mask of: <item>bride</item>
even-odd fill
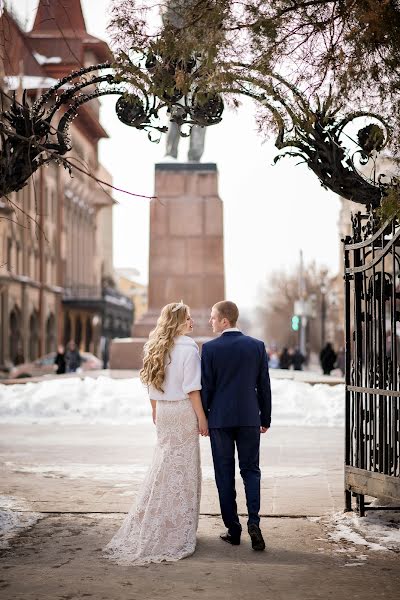
[[[202,407],[200,395],[201,383],[201,372],[199,351],[196,343],[186,335],[194,329],[188,306],[181,302],[166,305],[162,310],[155,329],[151,333],[145,346],[143,366],[139,378],[148,387],[154,423],[157,431],[157,443],[151,465],[137,498],[137,502],[105,549],[106,556],[122,565],[140,565],[165,561],[175,561],[191,555],[195,549],[199,512],[201,481],[199,434],[208,436],[207,420]]]

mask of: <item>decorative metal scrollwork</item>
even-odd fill
[[[250,79],[243,93],[261,102],[272,115],[278,128],[278,134],[274,145],[283,152],[275,158],[275,162],[284,156],[300,157],[317,176],[324,187],[347,199],[374,208],[379,206],[388,184],[383,182],[383,176],[377,176],[375,167],[371,179],[356,164],[357,158],[361,168],[371,161],[375,161],[375,155],[386,146],[390,138],[390,127],[379,115],[361,111],[342,116],[343,106],[336,102],[331,89],[324,100],[316,96],[310,100],[282,78],[272,74],[268,82],[255,77]],[[346,133],[347,126],[361,118],[368,118],[374,122],[359,130],[357,142]],[[346,139],[351,143],[347,146]]]
[[[78,115],[79,108],[89,101],[107,94],[119,94],[123,92],[115,86],[114,74],[109,72],[111,66],[108,62],[76,71],[60,80],[31,105],[25,91],[21,102],[17,102],[15,95],[11,99],[2,92],[3,105],[9,103],[9,108],[0,115],[1,152],[0,157],[0,196],[5,196],[11,192],[20,190],[24,186],[31,175],[40,167],[54,161],[59,161],[71,148],[69,129],[72,122]]]
[[[137,62],[129,61],[131,69],[128,77],[122,74],[118,66],[105,63],[84,68],[63,78],[31,104],[25,92],[21,102],[17,102],[15,95],[12,99],[2,92],[3,102],[8,108],[0,114],[1,151],[0,156],[0,197],[21,189],[33,173],[40,167],[53,161],[60,162],[69,169],[68,163],[61,158],[71,149],[70,125],[77,116],[80,108],[89,101],[104,95],[116,94],[120,96],[116,104],[116,113],[119,120],[128,126],[147,131],[155,130],[163,134],[169,128],[162,121],[163,111],[173,120],[181,124],[207,126],[220,122],[224,106],[222,97],[216,93],[204,92],[192,87],[178,87],[179,73],[185,77],[196,69],[196,59],[187,62],[166,60],[150,51],[140,56]]]
[[[124,95],[119,98],[116,104],[116,113],[120,121],[126,125],[140,129],[141,129],[149,125],[148,111],[145,108],[141,99],[137,95],[132,94],[128,95]]]
[[[191,120],[197,124],[203,126],[208,126],[219,123],[221,121],[224,108],[223,100],[219,94],[203,94],[201,99],[199,90],[196,90],[193,95],[193,101],[190,113]]]
[[[342,116],[342,106],[336,102],[331,90],[324,99],[309,99],[281,77],[272,73],[266,77],[244,65],[236,65],[221,81],[220,89],[202,89],[200,85],[202,70],[201,57],[195,56],[185,61],[164,56],[156,44],[144,53],[136,52],[134,57],[126,55],[112,67],[109,63],[92,66],[73,73],[62,79],[30,106],[25,95],[21,104],[14,100],[0,118],[1,153],[0,158],[0,196],[22,187],[33,172],[42,165],[61,157],[71,149],[69,129],[81,106],[93,99],[103,95],[116,94],[120,96],[116,104],[116,112],[120,121],[129,126],[150,132],[154,130],[163,133],[167,131],[166,118],[180,125],[209,127],[221,121],[224,109],[223,94],[248,96],[260,103],[273,115],[278,131],[275,146],[282,151],[275,160],[285,156],[300,157],[317,176],[323,186],[346,198],[374,209],[379,206],[388,186],[382,175],[377,175],[376,156],[386,145],[390,136],[390,129],[380,116],[361,111]],[[368,118],[373,121],[358,130],[357,140],[352,139],[349,148],[347,126],[360,118]],[[369,235],[375,226],[371,221],[361,228],[359,236]],[[371,160],[373,177],[368,177],[363,169]],[[187,130],[180,133],[187,136]]]

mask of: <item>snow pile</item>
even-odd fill
[[[324,384],[311,385],[306,383],[289,380],[271,379],[272,395],[272,425],[277,426],[326,426],[330,427],[343,426],[344,422],[344,412],[345,388],[343,384],[332,386]]]
[[[151,411],[147,391],[138,378],[124,379],[113,379],[101,376],[97,379],[89,378],[56,379],[42,382],[10,385],[0,385],[0,423],[52,423],[69,424],[82,423],[131,424],[143,419],[150,420]],[[309,384],[290,380],[271,379],[273,404],[272,421],[274,426],[342,426],[344,421],[344,385],[331,386],[322,384],[313,386]]]
[[[328,526],[334,529],[328,532],[328,536],[334,541],[338,543],[348,542],[357,546],[365,547],[365,549],[376,551],[384,551],[391,550],[396,552],[400,552],[400,511],[394,511],[387,510],[383,511],[366,511],[366,517],[361,517],[352,513],[338,513],[333,515]],[[381,500],[375,500],[372,505],[381,506],[384,504]]]
[[[34,525],[41,518],[40,514],[32,512],[25,512],[30,509],[27,507],[26,503],[12,496],[0,496],[0,550],[9,547],[9,541],[22,531]]]
[[[27,423],[46,422],[67,424],[84,423],[128,423],[135,422],[143,417],[150,418],[149,403],[147,393],[138,378],[123,380],[101,377],[94,379],[88,377],[84,379],[77,378],[52,380],[35,383],[17,384],[8,386],[0,384],[0,422],[17,423]]]

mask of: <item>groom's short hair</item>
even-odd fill
[[[238,308],[236,304],[230,301],[219,301],[214,306],[217,310],[221,318],[226,318],[233,327],[236,326],[237,321],[239,317],[239,312]]]

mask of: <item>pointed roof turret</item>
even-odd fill
[[[80,0],[40,0],[34,24],[32,29],[32,33],[41,32],[60,32],[60,28],[63,32],[70,31],[77,33],[87,33],[86,26],[83,14]]]
[[[112,54],[106,42],[89,34],[87,30],[80,0],[40,0],[32,30],[27,35],[46,72],[53,77],[60,78],[74,70],[90,63],[104,62],[112,60]]]

